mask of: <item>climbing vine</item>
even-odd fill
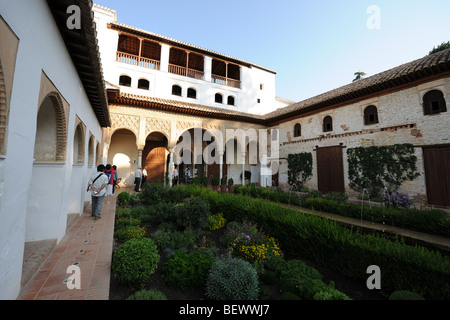
[[[289,154],[287,158],[288,164],[288,183],[292,186],[297,186],[296,190],[300,190],[303,186],[305,182],[311,178],[312,174],[312,153],[306,153]]]
[[[410,144],[397,144],[389,146],[379,146],[351,148],[347,150],[349,169],[348,167],[349,177],[349,185],[352,189],[362,192],[364,188],[369,192],[370,196],[380,196],[383,192],[386,186],[390,192],[397,191],[403,182],[407,180],[413,180],[419,176],[416,164],[417,158],[414,154],[414,147]]]

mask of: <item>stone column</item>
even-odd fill
[[[245,159],[246,153],[244,152],[243,151],[241,155],[242,161],[242,184],[244,187],[245,183]]]

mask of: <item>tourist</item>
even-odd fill
[[[112,192],[113,196],[115,192],[115,187],[117,183],[118,179],[118,174],[116,165],[113,165],[113,188]]]
[[[142,173],[141,168],[138,168],[135,172],[135,187],[134,191],[136,192],[140,192],[139,188],[140,188],[141,181],[142,177]]]
[[[93,216],[95,221],[101,218],[100,214],[105,196],[106,191],[105,187],[109,184],[109,180],[106,174],[104,174],[105,166],[101,164],[97,168],[97,172],[92,174],[89,181],[87,191],[91,191],[92,203],[92,212],[91,216]]]
[[[107,164],[104,172],[108,178],[108,183],[106,187],[106,196],[107,202],[109,201],[109,197],[112,196],[113,192],[113,176],[114,172],[113,172],[111,164]]]
[[[144,169],[142,171],[142,178],[141,185],[141,189],[144,188],[144,184],[148,181],[146,181],[147,177],[147,172],[144,166]]]
[[[176,185],[178,182],[178,178],[179,174],[178,171],[178,167],[179,166],[175,165],[173,173],[173,176],[172,185]]]

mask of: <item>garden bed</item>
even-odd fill
[[[249,293],[258,295],[243,296],[248,300],[253,299],[289,300],[301,298],[305,300],[384,299],[396,290],[414,291],[432,299],[448,298],[450,290],[448,284],[450,261],[446,258],[422,248],[412,247],[401,241],[392,241],[371,235],[364,235],[341,226],[337,223],[320,217],[304,214],[269,202],[259,201],[247,196],[222,194],[205,188],[180,186],[173,188],[150,185],[138,197],[134,195],[124,203],[118,196],[118,201],[122,206],[116,210],[116,235],[118,252],[131,241],[125,238],[152,239],[144,246],[149,246],[151,271],[145,275],[145,279],[131,285],[123,282],[126,277],[117,274],[116,251],[113,255],[113,277],[111,281],[111,299],[125,299],[140,289],[156,289],[164,293],[166,299],[183,300],[217,299],[223,295],[214,288],[237,285],[227,282],[210,285],[215,282],[247,276],[245,281],[238,283],[239,290],[251,282]],[[382,290],[367,290],[366,281],[369,276],[365,270],[372,264],[379,265],[383,273]],[[129,263],[135,264],[142,254],[138,253],[121,260],[122,268],[130,273],[140,269],[135,266],[125,266]],[[124,228],[124,222],[133,226],[129,230]],[[142,247],[139,243],[133,250]],[[227,299],[236,299],[235,294]]]
[[[354,300],[386,300],[386,296],[381,293],[377,290],[369,290],[365,284],[341,275],[333,270],[326,268],[306,259],[301,259],[311,266],[317,269],[323,276],[323,280],[327,283],[334,281],[336,289],[344,293]],[[165,284],[163,279],[162,268],[168,258],[163,254],[155,272],[148,280],[145,285],[144,289],[156,289],[164,293],[168,300],[208,300],[208,298],[203,290],[181,290]],[[131,296],[137,289],[131,288],[123,285],[118,282],[111,272],[110,287],[110,300],[124,300]],[[261,286],[265,291],[264,296],[260,299],[275,300],[279,300],[281,296],[282,292],[279,284],[266,284],[262,283]],[[224,236],[225,229],[211,231],[209,236],[220,246],[220,239]],[[146,236],[149,236],[157,230],[157,227],[153,227]],[[288,260],[295,259],[291,256],[287,255],[284,259]],[[227,249],[222,247],[221,250]],[[300,257],[295,257],[297,259]]]

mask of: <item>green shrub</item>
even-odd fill
[[[156,232],[151,235],[151,237],[157,246],[159,250],[163,250],[169,248],[173,250],[177,250],[183,248],[183,247],[188,248],[193,246],[195,242],[198,238],[200,233],[196,230],[189,228],[182,231],[172,230],[165,228],[159,228]]]
[[[140,196],[142,203],[147,204],[153,204],[161,202],[165,197],[166,191],[167,193],[168,188],[161,184],[151,183],[145,183],[144,187],[140,193]]]
[[[250,263],[239,258],[233,258],[229,256],[217,259],[211,268],[207,279],[206,288],[206,294],[210,299],[217,300],[254,300],[258,299],[259,294],[258,277],[257,272]]]
[[[303,213],[273,204],[240,195],[234,195],[214,193],[208,189],[190,188],[191,195],[200,196],[209,201],[211,208],[221,208],[227,221],[251,219],[267,232],[278,239],[285,253],[295,256],[301,256],[316,262],[320,265],[326,265],[346,276],[366,282],[367,278],[366,270],[369,265],[376,263],[383,271],[383,290],[388,291],[394,291],[398,289],[408,290],[417,292],[427,299],[450,299],[450,259],[437,252],[421,247],[410,246],[398,240],[393,241],[380,236],[370,235],[361,235],[359,231],[343,227],[337,222],[320,217]]]
[[[189,227],[196,228],[200,228],[205,224],[206,220],[210,213],[209,203],[199,197],[191,197],[186,199],[181,203],[175,207],[176,212],[175,217],[175,222],[178,228],[183,229]]]
[[[135,239],[131,239],[124,243],[113,253],[112,266],[112,270],[115,278],[123,285],[136,286],[140,286],[142,287],[149,278],[155,271],[160,258],[157,248],[151,239],[145,238],[137,238]]]
[[[207,278],[208,272],[214,262],[209,256],[199,251],[188,253],[178,251],[171,256],[164,265],[162,270],[165,283],[170,286],[182,289],[200,289],[204,287]]]
[[[118,228],[115,229],[114,234],[115,239],[121,242],[125,242],[131,239],[144,237],[146,233],[146,228],[144,227],[133,225],[129,225]]]
[[[281,288],[283,291],[292,292],[298,294],[301,298],[306,300],[311,299],[314,292],[312,292],[313,284],[313,280],[322,280],[322,275],[314,268],[307,265],[303,261],[299,260],[291,260],[287,262],[287,269],[281,272],[280,281]]]
[[[167,300],[167,299],[164,293],[158,290],[152,289],[148,290],[141,290],[128,297],[126,300]]]
[[[316,300],[352,300],[351,298],[342,292],[336,289],[332,288],[328,288],[328,289],[324,291],[320,291],[315,294],[314,295],[313,299]]]
[[[130,194],[127,192],[121,192],[117,197],[117,204],[120,206],[127,206],[129,204],[130,200]]]
[[[115,227],[116,229],[125,227],[130,226],[140,226],[142,220],[131,217],[123,217],[115,220]]]
[[[324,195],[324,198],[328,200],[332,200],[336,201],[340,203],[345,202],[348,200],[348,195],[345,193],[333,192],[329,192]]]
[[[226,222],[225,218],[224,218],[222,213],[217,213],[219,214],[216,214],[208,216],[206,222],[204,226],[205,229],[213,231],[218,230],[224,227]]]
[[[422,296],[416,293],[409,291],[403,290],[399,290],[394,292],[389,296],[389,300],[425,300]]]
[[[260,275],[260,280],[266,284],[272,285],[276,283],[278,279],[276,274],[274,271],[266,270]]]
[[[301,300],[301,298],[297,295],[291,292],[283,292],[281,296],[280,295],[280,300]]]
[[[116,210],[115,215],[115,219],[117,220],[121,218],[127,218],[131,217],[131,209],[129,208],[121,207],[117,207]]]

